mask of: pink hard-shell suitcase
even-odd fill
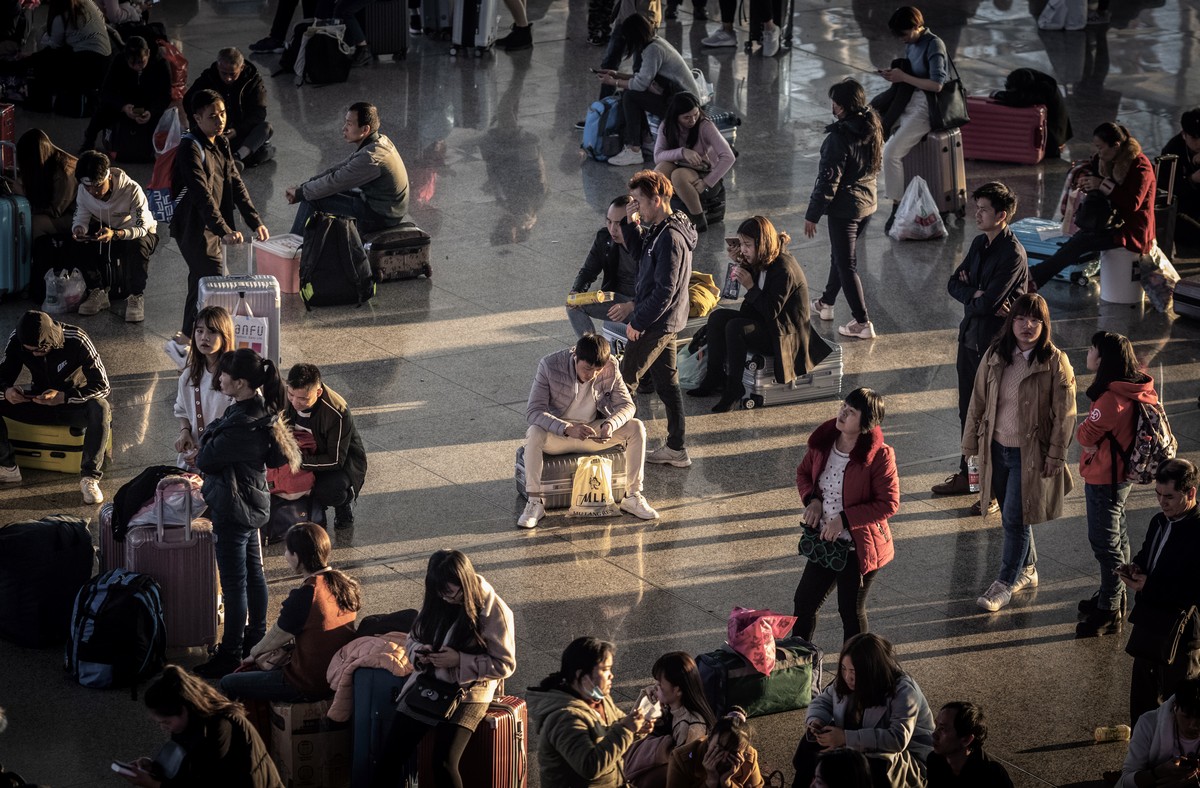
[[[962,128],[963,151],[965,159],[1034,164],[1041,162],[1045,156],[1047,135],[1047,111],[1044,105],[1025,107],[1010,107],[986,97],[968,97],[967,106],[971,121]]]
[[[162,593],[168,648],[216,645],[218,618],[218,579],[211,521],[192,517],[190,494],[183,497],[187,500],[187,522],[184,526],[172,525],[164,526],[162,513],[165,494],[174,487],[185,485],[190,492],[190,482],[180,477],[169,476],[159,482],[156,493],[157,526],[130,529],[125,538],[125,568],[146,574],[159,583]]]

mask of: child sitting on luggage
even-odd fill
[[[344,573],[328,566],[331,544],[325,529],[312,523],[301,523],[290,528],[286,535],[284,557],[289,566],[304,577],[303,582],[284,600],[279,618],[266,636],[253,647],[237,672],[225,676],[220,683],[221,690],[234,699],[255,698],[285,702],[323,699],[333,695],[325,674],[335,653],[355,637],[354,620],[362,604],[359,583]]]

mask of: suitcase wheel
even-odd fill
[[[1072,274],[1071,277],[1071,282],[1076,285],[1081,286],[1085,286],[1089,284],[1090,278],[1085,272],[1080,271]]]
[[[455,46],[451,46],[449,51],[450,57],[456,57],[458,54],[458,48]]]
[[[753,41],[748,40],[744,46],[744,50],[746,54],[751,54],[753,47]]]
[[[762,368],[764,363],[763,357],[755,354],[746,364],[746,368],[751,371],[756,371]]]
[[[430,265],[426,265],[423,270],[424,275],[428,278],[432,278],[432,269]]]
[[[742,406],[744,409],[751,410],[764,405],[764,400],[762,396],[758,395],[752,396],[742,400]]]

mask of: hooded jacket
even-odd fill
[[[256,66],[248,60],[244,60],[240,75],[231,83],[227,83],[221,78],[216,61],[204,70],[185,94],[182,105],[190,110],[192,99],[200,90],[212,90],[221,95],[227,112],[227,127],[238,132],[238,141],[249,129],[266,120],[267,106],[265,86]]]
[[[409,183],[406,168],[394,145],[387,136],[373,130],[348,158],[304,182],[298,189],[299,195],[310,201],[355,189],[360,190],[367,205],[376,215],[397,225],[407,212]]]
[[[540,361],[527,404],[527,423],[557,435],[564,435],[569,423],[560,417],[574,402],[578,385],[578,376],[575,366],[576,357],[573,349],[569,348],[547,355]],[[616,359],[611,357],[597,375],[591,389],[598,395],[594,410],[611,424],[614,432],[635,416],[636,406],[621,376]]]
[[[1086,483],[1096,485],[1112,484],[1115,477],[1118,483],[1125,481],[1124,454],[1133,442],[1137,418],[1136,403],[1157,404],[1158,398],[1153,379],[1146,375],[1146,380],[1140,383],[1120,381],[1110,383],[1108,388],[1091,406],[1088,416],[1078,425],[1075,438],[1083,448],[1097,447],[1097,452],[1081,453],[1079,471]],[[1112,440],[1106,440],[1111,432]]]
[[[76,194],[76,207],[73,222],[74,227],[88,228],[92,220],[107,227],[128,231],[132,239],[141,238],[157,231],[157,224],[149,208],[146,196],[141,186],[120,169],[110,168],[111,185],[107,199],[100,199],[91,194],[82,184],[78,186]]]
[[[367,470],[367,456],[363,442],[356,429],[346,401],[326,384],[322,383],[323,392],[311,409],[311,431],[316,443],[316,450],[310,454],[302,454],[300,467],[305,470],[319,472],[340,469],[346,473],[356,494],[362,490]],[[287,412],[290,422],[296,413],[289,401]]]
[[[1143,254],[1149,251],[1156,238],[1156,228],[1154,206],[1157,184],[1153,166],[1135,138],[1129,137],[1121,146],[1113,161],[1106,163],[1097,156],[1093,158],[1093,167],[1103,179],[1099,188],[1108,198],[1123,221],[1122,225],[1114,231],[1114,240],[1120,247]]]
[[[117,118],[133,123],[122,112],[123,107],[130,104],[147,110],[151,115],[151,120],[146,124],[148,136],[152,133],[158,120],[172,101],[172,79],[168,65],[158,54],[156,45],[150,41],[150,59],[140,72],[131,68],[123,55],[117,55],[110,67],[101,90],[101,102],[116,114]]]
[[[81,405],[92,399],[106,399],[110,391],[106,370],[95,347],[86,332],[75,326],[56,322],[48,314],[32,310],[22,317],[17,329],[11,333],[0,364],[0,392],[13,386],[23,367],[30,369],[33,389],[39,393],[51,389],[63,392],[66,405]],[[49,352],[44,356],[36,356],[25,349],[25,344],[49,347]]]
[[[807,221],[817,223],[822,215],[843,219],[860,219],[874,213],[877,207],[876,177],[878,171],[866,145],[872,133],[867,114],[875,111],[869,107],[860,112],[847,112],[843,118],[826,127],[827,136],[822,144],[817,177],[805,217]]]
[[[187,753],[175,778],[161,782],[162,788],[211,788],[216,785],[225,788],[285,788],[263,741],[242,714],[218,714],[210,717],[191,719],[183,733],[172,735],[171,740]]]
[[[1143,713],[1135,725],[1121,772],[1118,788],[1139,788],[1135,778],[1137,772],[1149,770],[1161,765],[1173,763],[1182,753],[1177,751],[1176,743],[1179,739],[1174,711],[1175,703],[1173,694],[1156,709]]]
[[[696,229],[682,212],[673,212],[657,225],[643,229],[623,219],[621,226],[627,248],[638,263],[638,268],[634,310],[628,323],[637,331],[660,329],[674,334],[686,326],[690,304],[688,288],[692,271],[692,256],[698,237]]]
[[[216,529],[237,527],[259,529],[270,520],[270,495],[266,482],[265,468],[289,464],[294,472],[299,469],[300,457],[299,447],[285,421],[276,413],[268,413],[262,397],[257,394],[248,399],[232,403],[221,418],[210,424],[203,435],[195,463],[204,476],[202,493]]]
[[[881,428],[876,426],[858,438],[844,472],[842,484],[843,509],[841,516],[843,527],[848,530],[854,543],[860,573],[864,575],[889,563],[894,558],[894,546],[888,520],[898,512],[900,501],[900,487],[893,448],[885,444]],[[802,502],[807,506],[816,496],[820,479],[839,433],[836,426],[836,419],[831,419],[815,429],[809,438],[806,452],[797,470],[797,486]]]
[[[234,211],[235,205],[252,231],[264,225],[252,202],[245,184],[235,166],[228,139],[221,134],[210,141],[203,134],[195,135],[188,133],[182,137],[177,153],[172,174],[171,194],[177,201],[172,221],[172,235],[179,239],[187,237],[198,238],[205,230],[220,238],[234,231],[235,222]]]
[[[620,254],[628,254],[623,245],[614,241],[607,228],[603,227],[597,232],[591,248],[571,287],[572,292],[586,292],[598,276],[602,276],[599,290],[615,292],[631,297],[635,295],[632,288],[619,288]]]
[[[539,733],[538,752],[541,784],[558,788],[624,788],[623,758],[635,739],[633,731],[618,722],[623,718],[609,696],[605,695],[600,712],[596,710],[581,698],[562,689],[528,688],[526,695],[530,715]]]

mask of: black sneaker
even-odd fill
[[[371,65],[374,59],[372,53],[366,45],[356,47],[351,63],[355,67],[361,67]]]
[[[495,46],[506,51],[516,51],[531,48],[533,44],[532,39],[532,25],[529,24],[523,27],[513,25],[510,34],[495,41]]]
[[[335,508],[334,524],[335,530],[342,530],[354,527],[354,517],[352,504],[345,504]]]
[[[285,46],[284,42],[271,36],[267,36],[262,39],[251,44],[249,48],[252,53],[265,54],[282,54],[285,50]]]
[[[574,123],[574,128],[579,131],[585,130],[586,124],[586,120],[581,120]]]
[[[410,16],[409,29],[410,35],[422,35],[422,21],[419,13],[414,12]]]
[[[203,679],[218,680],[235,671],[241,662],[237,657],[218,650],[216,655],[209,661],[195,667],[192,672]]]

